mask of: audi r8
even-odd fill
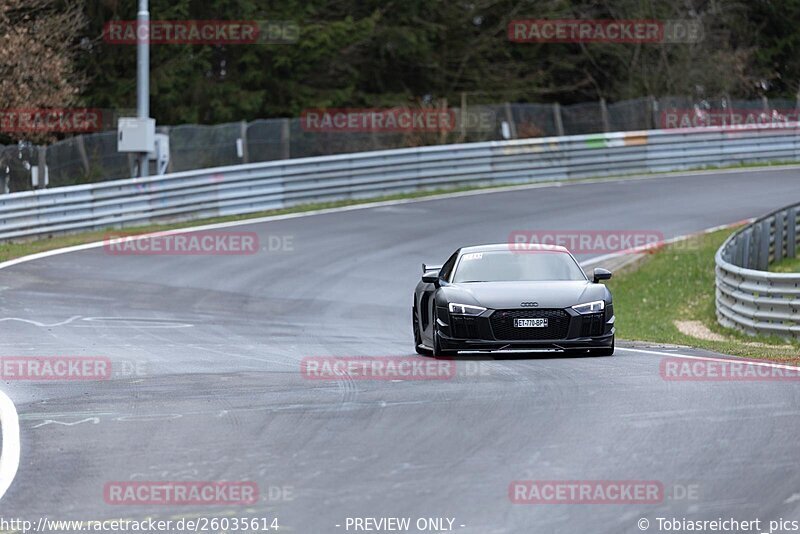
[[[571,253],[565,247],[544,245],[518,250],[506,244],[461,247],[442,265],[423,265],[422,277],[415,290],[412,312],[415,347],[418,354],[451,355],[460,352],[506,352],[559,351],[570,355],[589,354],[609,356],[614,353],[615,321],[611,294],[602,281],[611,278],[611,272],[601,268],[594,268],[591,281]]]

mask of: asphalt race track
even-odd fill
[[[514,229],[616,229],[659,230],[668,238],[762,214],[800,199],[800,169],[782,168],[586,183],[471,195],[239,225],[231,230],[258,232],[263,247],[287,238],[290,246],[249,256],[115,256],[97,248],[39,259],[0,270],[0,352],[5,356],[62,355],[107,356],[119,374],[111,381],[47,382],[4,381],[1,389],[13,399],[20,417],[22,457],[15,481],[0,503],[3,517],[67,519],[222,516],[277,517],[286,533],[343,533],[349,517],[448,517],[457,532],[638,533],[637,520],[647,518],[654,533],[656,517],[800,519],[800,393],[795,382],[667,382],[659,374],[660,354],[620,349],[614,357],[572,358],[551,357],[462,359],[452,380],[306,380],[299,371],[302,358],[313,356],[413,356],[409,309],[422,262],[440,263],[459,245],[506,241]],[[257,481],[261,496],[257,505],[233,507],[110,505],[103,500],[106,482],[127,481]],[[656,480],[664,484],[664,499],[654,504],[579,505],[513,504],[507,495],[513,480]]]

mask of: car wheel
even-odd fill
[[[412,319],[415,348],[416,353],[420,355],[429,356],[431,355],[431,351],[430,351],[421,347],[422,343],[418,320],[416,306],[412,306]]]
[[[614,339],[612,336],[612,341],[611,346],[607,348],[597,349],[592,349],[592,354],[598,356],[613,356],[615,348],[614,343]]]

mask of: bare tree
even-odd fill
[[[78,37],[86,22],[82,2],[74,0],[63,2],[56,0],[1,0],[0,5],[0,111],[23,108],[63,108],[75,105],[86,80],[76,72],[74,59],[79,50]],[[42,140],[43,134],[1,132],[13,138],[24,137],[30,140]]]

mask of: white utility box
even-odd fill
[[[120,118],[118,121],[118,152],[128,152],[149,153],[153,151],[155,140],[155,129],[156,121],[152,118],[143,119],[135,118]]]

